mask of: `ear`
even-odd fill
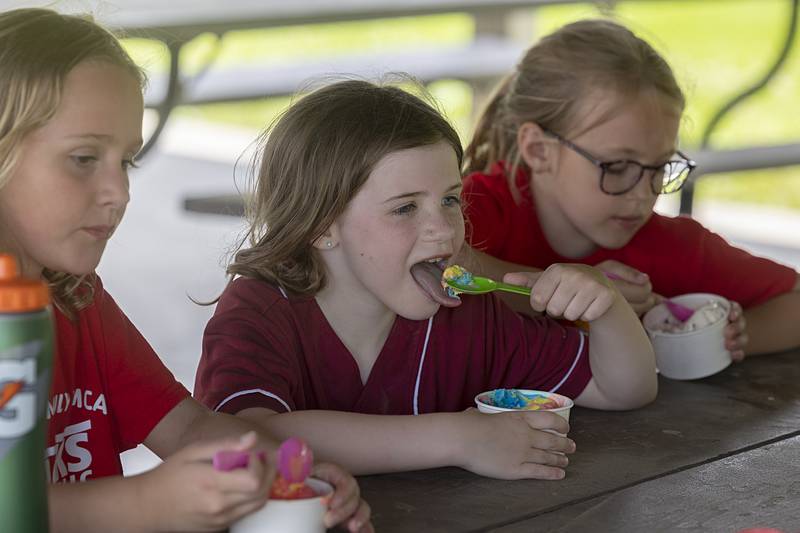
[[[517,134],[517,143],[519,154],[521,158],[531,170],[534,177],[554,175],[557,168],[558,146],[551,137],[547,136],[538,124],[531,122],[525,122],[519,128]]]
[[[335,224],[333,224],[319,237],[312,243],[313,247],[319,250],[330,250],[336,247],[339,241],[338,236],[338,230]]]

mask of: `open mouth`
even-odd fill
[[[418,262],[411,267],[410,272],[416,282],[429,297],[432,300],[446,307],[456,307],[462,303],[460,299],[449,295],[442,285],[442,273],[447,266],[447,259],[439,258],[434,258],[424,261]]]

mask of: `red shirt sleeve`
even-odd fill
[[[174,377],[141,334],[124,314],[110,295],[104,289],[98,280],[95,302],[99,314],[105,353],[107,359],[109,383],[104,387],[109,401],[109,412],[113,415],[120,441],[120,450],[132,448],[143,442],[160,420],[190,394]]]
[[[707,292],[721,295],[747,308],[761,304],[781,294],[791,291],[797,282],[798,274],[795,270],[771,260],[753,255],[728,243],[725,239],[688,217],[680,217],[675,219],[661,219],[661,224],[671,229],[662,228],[664,237],[660,239],[667,254],[670,249],[673,254],[659,265],[654,265],[652,271],[655,275],[653,284],[657,291],[664,287],[665,296],[694,292]]]
[[[248,408],[261,407],[278,412],[296,410],[293,392],[298,390],[299,368],[297,334],[290,320],[280,309],[280,293],[264,290],[266,284],[238,278],[226,288],[204,333],[202,353],[196,377],[194,394],[197,399],[212,409],[232,414]]]
[[[495,387],[514,387],[557,392],[571,398],[578,397],[592,378],[588,348],[588,337],[579,329],[565,326],[554,320],[544,316],[531,317],[515,313],[498,299],[494,298],[494,340],[496,360],[492,366],[492,382]]]

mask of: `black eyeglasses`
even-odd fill
[[[696,166],[695,162],[679,151],[675,152],[681,159],[671,160],[658,165],[644,165],[637,161],[629,160],[601,161],[585,150],[570,141],[551,131],[543,129],[544,133],[555,138],[563,145],[569,148],[589,161],[600,169],[600,187],[603,192],[610,195],[622,195],[633,189],[643,177],[646,171],[650,172],[650,183],[652,192],[657,195],[673,193],[680,190]]]

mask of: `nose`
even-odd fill
[[[638,200],[651,201],[659,195],[653,191],[653,184],[654,176],[656,171],[652,169],[643,169],[643,174],[641,178],[634,188],[628,193],[631,197]]]
[[[433,242],[442,242],[452,240],[456,234],[456,225],[458,221],[454,220],[451,212],[440,209],[431,212],[426,218],[424,222],[424,227],[423,236],[426,241]]]
[[[124,168],[116,167],[102,174],[99,179],[98,202],[102,205],[111,207],[115,209],[124,209],[130,199],[129,190],[129,181],[127,172]]]

